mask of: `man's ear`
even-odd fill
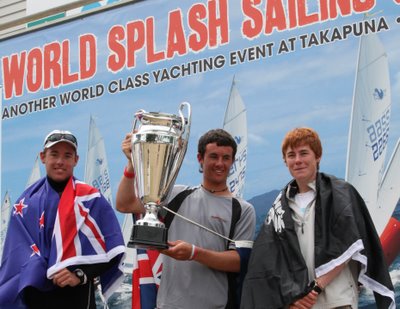
[[[199,152],[197,155],[197,157],[199,164],[199,172],[202,173],[203,173],[203,158]]]
[[[39,153],[40,159],[43,164],[45,164],[45,160],[44,162],[45,158],[45,151],[46,150],[42,151]]]
[[[75,157],[75,161],[74,168],[78,163],[79,159],[79,155],[77,153]]]

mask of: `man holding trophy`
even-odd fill
[[[168,193],[165,203],[158,215],[168,228],[168,242],[166,248],[156,247],[164,255],[162,276],[157,298],[157,308],[200,308],[239,308],[237,296],[228,286],[233,274],[237,275],[247,267],[247,256],[237,248],[239,243],[233,240],[253,241],[255,231],[255,212],[252,205],[240,198],[234,198],[228,189],[226,182],[231,167],[234,162],[237,146],[231,135],[222,129],[207,131],[199,140],[197,157],[203,177],[201,185],[194,187],[174,185]],[[120,182],[116,198],[117,210],[124,213],[146,214],[150,211],[145,199],[141,195],[139,185],[143,183],[137,173],[149,174],[146,168],[136,166],[135,156],[145,151],[133,151],[134,139],[143,139],[136,136],[135,132],[127,134],[122,144],[122,149],[128,160],[123,176]],[[176,210],[172,217],[169,208]]]

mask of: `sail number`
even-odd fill
[[[244,181],[245,177],[245,173],[246,169],[244,165],[243,167],[240,171],[239,174],[237,174],[235,178],[230,181],[229,182],[229,190],[232,192],[239,189],[236,189],[236,187],[239,187],[240,190],[240,184]]]
[[[244,181],[246,168],[245,163],[246,163],[247,151],[245,148],[241,153],[237,154],[234,162],[232,166],[231,167],[229,175],[230,179],[228,183],[230,192],[233,192],[241,189],[241,185]]]
[[[390,109],[388,108],[379,119],[369,126],[367,128],[367,132],[369,136],[369,140],[371,144],[373,158],[375,162],[381,155],[386,147],[388,141],[389,125],[390,113]]]
[[[108,171],[109,170],[105,169],[102,174],[100,174],[97,178],[92,181],[91,185],[96,188],[97,188],[103,195],[105,191],[110,188],[110,180],[109,176]]]

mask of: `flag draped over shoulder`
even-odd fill
[[[162,266],[162,255],[156,250],[136,249],[136,254],[132,278],[132,309],[152,309],[156,307],[156,303],[157,293],[161,278]]]
[[[331,271],[336,267],[352,259],[359,263],[358,282],[373,291],[377,308],[396,308],[394,291],[380,242],[367,208],[359,193],[348,183],[328,174],[318,173],[316,181],[317,191],[315,215],[315,272],[317,278]],[[289,188],[285,187],[274,202],[267,219],[264,223],[254,244],[243,288],[241,308],[245,309],[264,308],[284,308],[309,291],[307,287],[312,278],[308,279],[308,270],[300,248],[286,194]]]
[[[22,294],[25,287],[32,286],[43,291],[48,291],[55,288],[50,278],[57,272],[66,267],[82,264],[106,263],[118,255],[120,261],[100,276],[104,297],[107,299],[123,280],[122,265],[125,248],[120,228],[113,210],[103,196],[94,188],[73,178],[70,179],[61,197],[52,188],[45,177],[35,183],[24,192],[13,207],[6,240],[0,273],[0,308],[11,304],[13,308],[25,308],[21,302]]]

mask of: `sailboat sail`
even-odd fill
[[[391,208],[387,206],[393,206],[393,210],[398,203],[400,196],[400,178],[399,174],[400,166],[400,138],[396,145],[392,155],[389,161],[379,189],[378,194],[377,208],[380,209]],[[387,216],[378,216],[374,221],[375,225],[381,227],[385,227],[387,223]]]
[[[135,262],[136,264],[137,262],[137,250],[134,248],[126,247],[125,252],[124,273],[128,274],[132,274],[134,269],[136,268]],[[126,214],[124,218],[124,220],[122,228],[122,232],[125,244],[128,244],[131,234],[133,226],[133,215],[131,214]]]
[[[390,187],[389,181],[400,176],[394,174],[393,166],[389,166],[389,177],[383,182],[384,165],[387,147],[391,109],[391,95],[388,59],[384,48],[376,34],[370,34],[367,36],[363,36],[360,41],[358,63],[354,94],[350,127],[346,173],[346,180],[353,184],[364,199],[366,203],[379,235],[382,233],[394,210],[400,193],[396,189],[397,201],[389,204],[387,199],[383,197],[384,192],[379,192],[383,184],[385,188]],[[399,159],[397,161],[397,172]]]
[[[92,116],[90,119],[89,131],[88,150],[86,159],[85,172],[85,182],[98,189],[108,201],[113,206],[112,197],[111,186],[107,161],[104,141],[102,136],[99,130],[96,125],[95,121]]]
[[[11,203],[10,196],[8,191],[6,191],[5,196],[3,202],[1,206],[0,229],[0,266],[1,264],[4,242],[6,236],[8,225],[11,209]]]
[[[95,121],[92,116],[90,119],[88,149],[85,170],[85,182],[97,188],[105,197],[111,205],[113,205],[108,166],[105,149],[104,141],[95,123]],[[125,243],[128,243],[133,224],[132,215],[126,215],[123,222],[122,230]],[[134,261],[135,250],[131,248],[127,248],[124,268],[124,272],[127,273],[132,274],[133,266],[132,261]]]
[[[108,201],[112,206],[113,204],[112,199],[111,184],[109,176],[108,164],[106,154],[104,140],[99,130],[96,125],[94,118],[90,116],[89,132],[88,145],[88,149],[86,158],[85,171],[85,176],[84,178],[85,182],[98,189],[101,193]],[[97,285],[97,290],[99,291],[99,295],[104,304],[104,308],[108,308],[106,301],[101,291],[101,285]]]
[[[226,109],[223,128],[233,136],[238,146],[235,161],[231,168],[227,181],[230,191],[235,195],[242,198],[244,189],[247,154],[247,120],[246,109],[235,83],[233,79],[228,104]]]
[[[41,178],[41,176],[39,164],[39,158],[37,155],[30,175],[27,182],[26,187],[26,188],[33,184],[34,183]]]

